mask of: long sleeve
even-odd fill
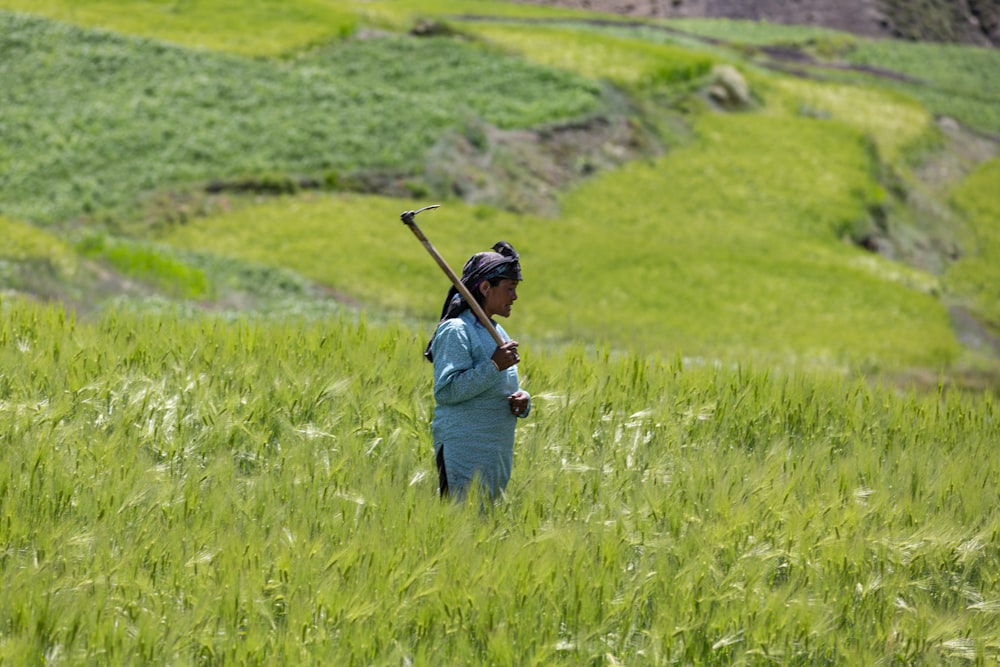
[[[493,497],[505,487],[513,464],[514,437],[517,419],[511,410],[509,397],[519,389],[518,371],[516,366],[499,371],[490,359],[497,346],[489,331],[478,322],[469,310],[441,323],[432,342],[434,366],[434,394],[436,402],[432,426],[435,450],[443,454],[449,486],[456,490],[466,488],[478,475]],[[497,330],[502,340],[510,340],[505,331],[497,324]]]
[[[468,334],[467,327],[458,319],[448,320],[441,324],[433,343],[434,371],[434,395],[437,402],[442,405],[451,405],[467,401],[497,386],[499,372],[488,356],[484,359],[477,359],[473,351],[473,343]]]

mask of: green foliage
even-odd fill
[[[319,72],[332,70],[345,79],[358,82],[379,93],[391,91],[405,100],[421,101],[428,106],[432,100],[452,123],[457,116],[467,121],[469,116],[479,117],[500,128],[511,129],[581,116],[594,110],[600,98],[600,88],[590,81],[546,67],[540,67],[461,40],[453,39],[397,39],[361,40],[347,48],[330,48],[316,54],[307,71],[311,76],[319,76]],[[404,108],[399,111],[405,117],[408,111]]]
[[[995,331],[1000,332],[1000,200],[997,195],[1000,190],[1000,160],[993,160],[981,166],[955,189],[952,196],[954,203],[965,213],[969,229],[965,254],[948,270],[946,282],[950,289],[970,302],[976,312],[989,322]]]
[[[0,299],[0,439],[18,445],[0,448],[0,586],[0,660],[19,665],[70,659],[75,663],[434,664],[700,664],[750,662],[861,664],[996,660],[1000,623],[995,607],[1000,462],[992,453],[999,436],[996,400],[950,393],[920,397],[874,388],[863,382],[580,352],[536,356],[526,347],[521,371],[534,398],[533,417],[521,425],[508,501],[484,511],[437,501],[429,433],[430,379],[419,333],[342,320],[259,322],[109,313],[96,323],[79,322],[60,309]]]
[[[798,363],[939,366],[954,358],[956,344],[942,309],[934,303],[935,280],[840,245],[840,237],[860,237],[872,227],[871,215],[886,199],[864,138],[840,124],[806,118],[787,123],[783,115],[813,108],[873,137],[883,156],[892,157],[922,131],[928,115],[901,96],[847,87],[786,83],[771,78],[761,89],[778,100],[765,112],[781,116],[767,120],[748,115],[702,121],[700,140],[657,163],[640,164],[582,187],[566,198],[561,222],[483,214],[473,233],[463,227],[483,211],[434,214],[452,238],[442,243],[458,266],[473,247],[492,245],[498,232],[519,239],[520,248],[555,248],[539,257],[545,286],[522,316],[524,334],[555,342],[582,337],[645,349],[680,350],[692,356],[739,358],[745,354]],[[5,75],[14,83],[14,149],[5,158],[21,168],[6,171],[4,206],[20,215],[51,220],[128,204],[139,192],[233,174],[241,182],[294,184],[293,172],[319,174],[333,187],[350,187],[358,170],[385,170],[395,178],[418,169],[423,152],[446,132],[481,126],[478,119],[506,129],[577,116],[597,109],[602,97],[596,84],[453,39],[374,38],[333,46],[286,64],[193,52],[61,26],[17,15],[4,15],[13,29],[4,36],[18,57]],[[426,271],[424,257],[386,249],[380,220],[396,220],[402,203],[372,199],[318,199],[315,205],[288,206],[289,199],[194,224],[169,241],[276,269],[289,267],[357,302],[425,320],[438,310],[440,277]],[[676,82],[703,73],[715,58],[679,48],[563,27],[472,25],[478,31],[544,62],[637,85]],[[571,309],[570,287],[559,273],[581,259],[607,269],[589,308]],[[419,178],[405,178],[406,188],[417,197],[428,193]],[[413,289],[394,289],[400,276],[413,281]],[[608,229],[627,230],[620,240],[609,241]],[[640,73],[631,78],[621,73],[628,62]],[[650,282],[672,287],[650,295]],[[605,318],[609,308],[621,308],[617,318]],[[677,230],[703,229],[697,238]],[[175,268],[147,269],[149,276]]]
[[[0,153],[0,214],[45,222],[124,207],[142,193],[217,178],[279,172],[319,175],[329,170],[417,171],[426,152],[446,131],[462,126],[470,116],[507,128],[568,119],[595,111],[602,104],[599,88],[575,76],[515,60],[457,40],[388,38],[350,42],[321,51],[312,57],[288,64],[183,50],[165,45],[69,27],[22,15],[0,12],[0,49],[5,55],[0,81],[6,99],[0,113],[5,138]]]
[[[518,19],[568,19],[586,17],[608,19],[607,13],[529,3],[512,3],[505,0],[396,0],[384,3],[375,3],[364,0],[354,0],[355,6],[367,22],[396,31],[408,31],[429,20],[456,23],[464,22],[466,18],[482,18],[491,19],[499,17]]]

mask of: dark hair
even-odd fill
[[[461,280],[462,284],[467,288],[477,303],[482,307],[484,298],[478,288],[482,281],[487,281],[493,287],[497,286],[502,279],[522,280],[518,254],[510,244],[505,241],[500,241],[493,245],[493,252],[482,252],[474,254],[464,265]],[[449,289],[442,308],[439,323],[457,316],[469,307],[459,293],[458,289],[453,284]],[[429,361],[433,360],[431,349],[436,330],[424,349],[424,355]]]

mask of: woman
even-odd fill
[[[434,394],[436,405],[432,428],[441,495],[463,498],[475,479],[492,500],[503,494],[511,474],[516,419],[528,416],[531,406],[529,394],[519,388],[517,341],[511,340],[502,327],[493,322],[504,343],[499,346],[453,285],[444,303],[439,324],[425,351],[425,355],[434,365]],[[518,253],[502,240],[493,246],[493,251],[474,254],[465,265],[461,280],[491,320],[496,316],[509,317],[521,276]]]

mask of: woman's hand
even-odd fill
[[[508,397],[512,414],[516,416],[521,416],[525,414],[529,405],[529,395],[522,390],[519,390]]]
[[[497,347],[491,358],[498,370],[502,371],[519,363],[520,359],[517,351],[518,341],[510,340]]]

